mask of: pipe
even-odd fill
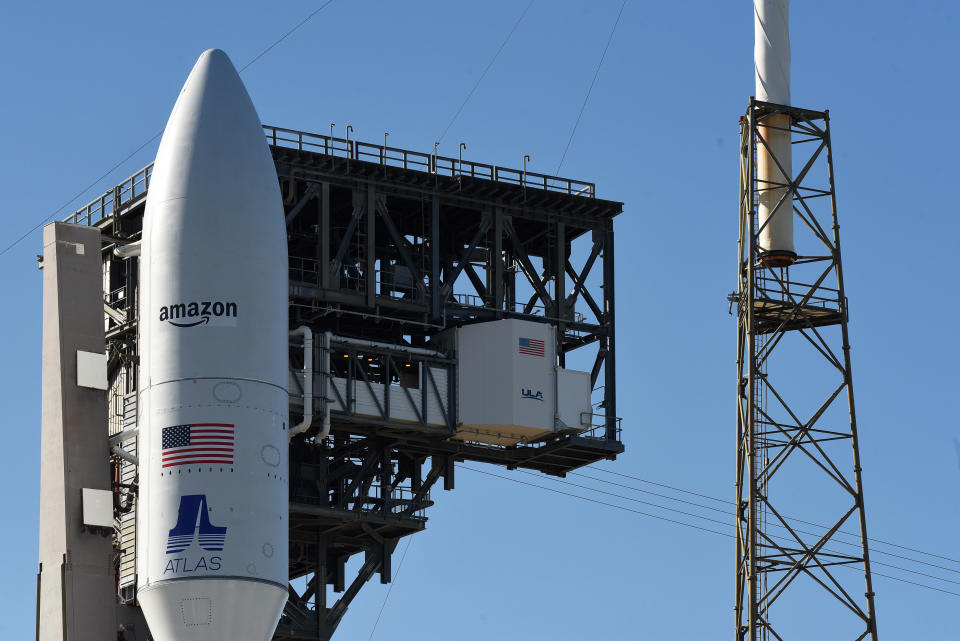
[[[757,147],[757,178],[760,189],[758,206],[759,238],[759,260],[770,267],[787,267],[797,259],[794,243],[793,216],[793,194],[789,186],[792,180],[791,116],[779,112],[768,117],[757,127],[766,144]],[[785,106],[790,104],[790,64],[791,56],[789,34],[789,0],[754,0],[755,28],[755,43],[754,54],[756,99]]]
[[[754,0],[755,31],[754,57],[756,98],[762,101],[786,105],[790,105],[790,77],[791,51],[789,33],[789,0]]]
[[[313,418],[313,337],[312,330],[306,326],[301,326],[290,332],[291,336],[298,335],[303,336],[304,346],[304,383],[303,406],[303,420],[295,426],[290,427],[289,437],[305,432],[311,426]]]
[[[562,368],[557,365],[554,365],[554,393],[553,397],[554,415],[554,433],[558,432],[563,428],[569,427],[562,422],[559,412],[559,372]]]
[[[322,337],[322,348],[321,365],[323,414],[320,434],[317,436],[321,439],[326,438],[330,431],[331,425],[331,400],[329,394],[329,387],[332,375],[331,368],[331,359],[332,331],[325,331]]]
[[[421,348],[405,346],[382,342],[342,337],[331,337],[332,342],[355,347],[365,347],[373,349],[379,349],[413,355],[433,357],[446,358],[446,355],[439,351]]]
[[[139,257],[141,254],[141,241],[138,240],[125,245],[115,247],[113,252],[115,256],[122,258]]]
[[[135,466],[139,467],[139,461],[138,457],[131,453],[124,450],[118,445],[114,445],[110,448],[112,453],[127,461]]]
[[[135,427],[114,435],[109,438],[109,442],[112,447],[126,441],[138,435],[139,431],[139,428]]]

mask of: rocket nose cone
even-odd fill
[[[184,197],[195,187],[222,193],[234,192],[252,182],[258,185],[277,182],[276,175],[257,113],[238,73],[227,55],[219,49],[210,49],[201,54],[185,82],[169,118],[157,155],[150,191],[154,200]]]
[[[222,56],[225,58],[229,59],[225,52],[217,48],[211,48],[206,50],[201,54],[200,59],[206,56]]]
[[[215,82],[221,83],[225,81],[242,87],[242,82],[236,69],[225,52],[219,49],[208,49],[201,54],[190,73],[181,93],[185,93],[192,88],[199,87]]]
[[[228,69],[236,73],[235,68],[227,54],[223,50],[212,48],[202,53],[195,64],[194,70],[201,67],[209,69],[216,67],[222,68],[225,72]]]

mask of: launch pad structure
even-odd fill
[[[391,580],[391,555],[400,539],[424,530],[434,484],[453,490],[456,461],[475,461],[557,475],[622,453],[615,384],[614,217],[622,212],[622,203],[598,199],[591,183],[329,136],[264,126],[283,195],[289,246],[289,312],[291,328],[302,327],[320,349],[310,349],[305,336],[291,342],[291,421],[309,427],[290,441],[290,578],[306,588],[289,587],[289,599],[274,639],[329,639],[360,588],[377,573],[384,584]],[[457,422],[457,355],[437,348],[437,335],[450,328],[508,318],[554,326],[556,365],[563,368],[571,356],[588,365],[594,407],[577,430],[558,425],[550,434],[529,439],[463,432]],[[98,228],[101,234],[106,351],[108,362],[108,420],[118,560],[116,583],[122,603],[136,604],[136,432],[138,265],[122,249],[139,240],[152,166],[148,166],[68,218],[65,222]],[[346,576],[347,559],[363,552],[364,561],[355,577]],[[327,603],[328,586],[341,595],[335,603]]]
[[[729,300],[737,305],[738,326],[737,393],[737,506],[735,640],[750,641],[810,638],[809,625],[815,619],[836,614],[836,624],[831,623],[831,638],[878,639],[866,525],[848,329],[849,309],[844,287],[828,112],[803,109],[752,99],[741,122],[741,138],[738,290]],[[791,218],[797,229],[797,259],[787,268],[766,261],[759,240],[764,226],[756,212],[764,194],[778,194],[774,216]],[[769,140],[786,126],[792,140],[792,177]],[[758,171],[759,154],[768,154],[779,169],[765,180]]]

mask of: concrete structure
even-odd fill
[[[117,605],[111,528],[102,528],[104,507],[92,504],[84,506],[82,496],[95,497],[111,490],[108,461],[107,418],[106,365],[102,358],[105,348],[101,274],[101,234],[97,228],[57,222],[44,228],[42,363],[42,442],[37,623],[38,641],[142,641],[148,637],[135,609]],[[84,524],[84,511],[97,519],[95,523]],[[102,364],[103,376],[96,376],[97,361]]]

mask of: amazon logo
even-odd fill
[[[213,301],[196,301],[184,303],[176,303],[161,307],[159,313],[159,321],[167,322],[177,327],[191,327],[210,324],[225,325],[235,325],[238,311],[237,302]]]

